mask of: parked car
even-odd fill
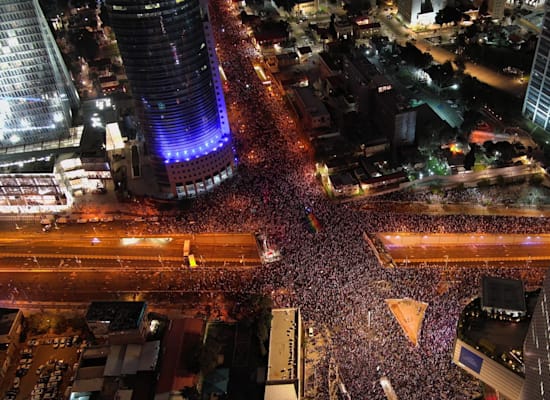
[[[36,371],[36,375],[40,375],[43,371],[45,367],[46,366],[42,364],[42,365],[39,366]]]

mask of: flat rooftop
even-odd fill
[[[0,335],[7,335],[10,331],[19,310],[17,309],[0,308]]]
[[[523,283],[521,280],[509,279],[485,276],[482,279],[482,308],[488,308],[505,310],[511,312],[516,312],[525,313],[526,311],[525,293]]]
[[[501,355],[508,354],[512,350],[522,350],[525,339],[530,323],[530,318],[524,318],[518,322],[489,318],[481,309],[481,298],[476,298],[465,307],[459,319],[457,333],[458,338],[470,345],[477,348],[498,362],[520,375],[522,375],[501,359]],[[526,297],[527,315],[532,315],[537,302],[539,291],[527,293]]]
[[[113,332],[137,328],[146,310],[146,302],[126,302],[122,301],[116,302],[104,301],[106,302],[92,302],[89,307],[86,316],[87,321],[109,321],[109,331]]]
[[[297,377],[298,323],[299,325],[298,311],[295,307],[285,309],[272,309],[272,315],[268,363],[267,382],[274,381],[280,382],[297,380]]]

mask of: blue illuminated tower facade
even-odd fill
[[[550,132],[550,13],[549,11],[550,5],[546,4],[542,28],[539,38],[534,58],[528,86],[523,106],[523,114],[532,121],[546,130]]]
[[[166,196],[192,197],[206,191],[233,175],[234,157],[231,142],[229,124],[214,45],[206,7],[197,0],[107,0],[111,21],[132,91],[138,118],[161,192]]]
[[[0,148],[7,148],[25,146],[25,150],[32,150],[28,145],[62,139],[69,136],[69,130],[72,124],[72,111],[77,109],[79,101],[77,93],[57,45],[37,0],[0,0]]]

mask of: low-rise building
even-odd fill
[[[301,118],[304,128],[309,129],[317,129],[330,127],[331,123],[330,115],[325,105],[315,94],[311,87],[295,87],[293,89],[295,96],[295,102],[298,110],[301,115]]]
[[[300,310],[296,308],[285,308],[283,309],[273,309],[269,342],[268,364],[267,368],[266,385],[264,395],[264,400],[300,400],[303,396],[303,360],[302,348],[303,328]]]
[[[351,21],[347,19],[341,19],[334,22],[334,28],[338,39],[348,39],[352,37],[354,32],[353,29],[353,25]]]
[[[359,39],[363,38],[367,38],[379,33],[381,25],[370,16],[360,16],[355,19],[353,25],[353,33],[355,37]]]
[[[104,345],[85,348],[75,370],[75,377],[69,395],[73,398],[100,398],[108,400],[118,400],[124,398],[132,399],[144,397],[132,397],[132,392],[145,393],[156,383],[157,365],[160,353],[160,341],[151,341],[139,344]],[[122,394],[130,397],[121,397]]]
[[[22,331],[23,315],[20,309],[16,309],[0,308],[0,381],[2,381],[10,365],[15,359],[17,352],[17,346],[20,340],[20,336]]]
[[[319,10],[319,0],[297,0],[294,5],[293,12],[297,17],[303,17],[311,15],[315,13]]]
[[[88,309],[85,317],[88,327],[95,337],[106,340],[111,344],[144,343],[148,332],[147,304],[143,302],[109,301],[97,301],[91,303]]]
[[[527,359],[532,355],[524,350],[524,346],[529,340],[527,335],[535,308],[540,297],[538,292],[523,292],[523,284],[519,281],[495,278],[485,278],[483,283],[481,296],[475,299],[464,308],[458,322],[457,333],[452,359],[454,363],[495,390],[500,398],[508,400],[535,399],[535,397],[522,398],[521,394],[524,389]],[[530,388],[534,393],[539,391],[538,381],[537,385]],[[525,310],[524,314],[518,315],[519,310]],[[549,350],[544,350],[547,358]],[[537,369],[542,368],[540,362]]]

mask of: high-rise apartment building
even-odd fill
[[[208,190],[232,175],[234,166],[234,156],[231,144],[229,125],[215,50],[206,7],[197,0],[107,0],[111,21],[132,91],[137,114],[161,193],[167,196],[192,197]]]
[[[68,137],[72,121],[72,110],[78,108],[78,96],[62,57],[37,0],[0,0],[0,148],[34,144]]]
[[[550,34],[550,15],[549,11],[550,5],[546,4],[544,17],[542,27],[533,62],[529,83],[526,94],[523,107],[523,114],[532,121],[546,130],[550,130]]]

